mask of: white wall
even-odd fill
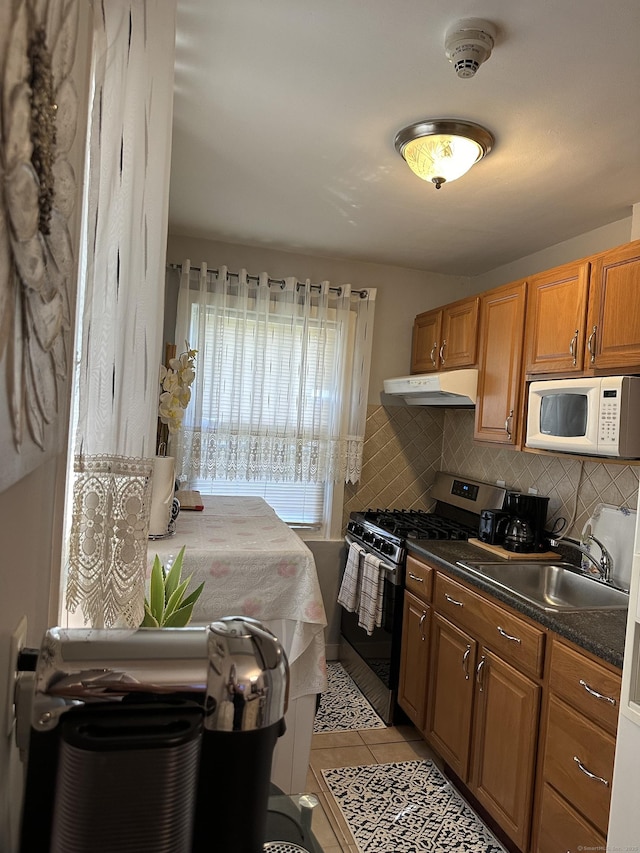
[[[557,266],[574,261],[628,242],[632,239],[631,232],[631,209],[630,216],[626,218],[554,245],[474,278],[473,283],[478,292],[512,282],[530,275],[552,269]]]

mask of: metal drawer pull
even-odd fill
[[[426,639],[424,634],[423,629],[424,622],[427,616],[427,612],[423,610],[421,617],[419,621],[419,628],[421,636],[421,640],[424,641]]]
[[[409,578],[414,581],[421,583],[423,583],[423,578],[415,575],[413,573],[409,572],[408,571]]]
[[[497,626],[497,630],[501,636],[510,641],[517,642],[515,643],[521,644],[521,638],[511,635],[507,633],[499,626]]]
[[[445,360],[444,351],[447,344],[447,340],[445,339],[442,344],[440,348],[439,354],[441,362],[444,366]]]
[[[457,599],[452,598],[448,593],[444,593],[444,596],[447,601],[452,604],[456,606],[463,607],[465,603],[455,600]]]
[[[605,787],[609,787],[609,781],[588,771],[577,756],[574,756],[573,760],[576,762],[580,771],[593,780],[601,782]]]
[[[430,359],[434,367],[438,365],[435,358],[435,354],[437,350],[438,347],[437,342],[434,342],[431,351],[430,355]]]
[[[482,670],[485,664],[486,663],[484,654],[481,659],[476,668],[476,681],[479,687],[479,691],[483,693],[483,685],[481,676]]]
[[[580,679],[579,683],[589,694],[598,699],[603,700],[609,703],[613,706],[616,706],[617,703],[615,699],[602,694],[593,689],[582,679]]]
[[[462,664],[463,670],[465,674],[465,680],[469,680],[469,675],[468,662],[471,650],[471,645],[467,643],[466,649],[463,655],[462,660]]]

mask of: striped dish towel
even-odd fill
[[[368,635],[372,634],[375,627],[380,627],[382,622],[382,606],[384,583],[384,572],[381,566],[381,561],[376,557],[370,554],[366,554],[363,564],[360,599],[358,607],[358,626],[364,628]]]
[[[347,560],[337,600],[337,602],[349,612],[353,612],[357,609],[360,596],[360,574],[361,560],[364,549],[354,542],[350,544]]]

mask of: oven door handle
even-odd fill
[[[373,552],[368,550],[365,545],[364,545],[352,539],[347,533],[344,538],[346,543],[350,546],[352,544],[357,544],[362,550],[364,554],[369,553],[373,555]],[[387,563],[376,555],[375,556],[380,560],[380,564],[383,569],[391,574],[396,575],[398,567]]]

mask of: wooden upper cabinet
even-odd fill
[[[442,309],[434,311],[425,312],[417,316],[414,321],[413,331],[411,373],[421,373],[432,372],[439,369],[439,357],[438,353],[441,342],[442,320]]]
[[[477,357],[477,344],[479,297],[454,302],[436,310],[422,313],[415,318],[413,330],[412,356],[411,373],[421,373],[475,366]]]
[[[606,371],[640,371],[640,239],[601,254],[593,259],[591,269],[589,307],[587,326],[587,349],[585,370]]]
[[[526,292],[526,281],[521,281],[481,294],[480,300],[480,325],[478,395],[475,420],[474,439],[515,446],[519,440],[521,412],[522,374],[522,361]]]
[[[584,353],[587,338],[586,334],[587,306],[590,266],[588,261],[566,265],[534,276],[528,280],[528,288],[525,339],[525,370],[527,374],[554,373],[581,373],[584,365]]]

